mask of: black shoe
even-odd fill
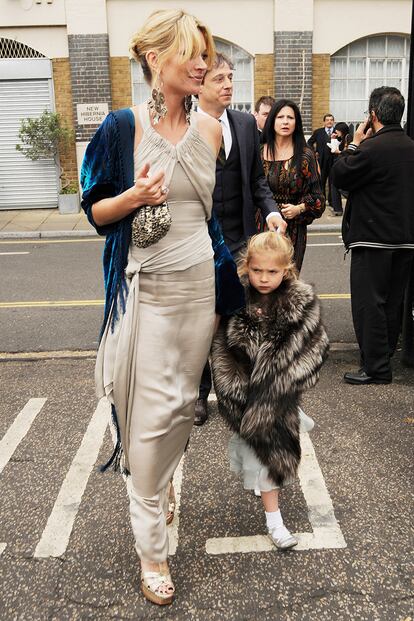
[[[194,425],[198,426],[202,426],[208,419],[208,406],[207,399],[203,399],[199,398],[196,402],[195,407],[195,412]]]
[[[370,376],[362,369],[360,369],[356,372],[348,372],[344,374],[344,378],[345,382],[355,385],[381,384],[387,384],[391,383],[391,380],[376,378]]]

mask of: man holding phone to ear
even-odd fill
[[[357,385],[390,383],[392,379],[391,359],[396,347],[401,327],[403,297],[414,252],[414,141],[405,134],[400,124],[404,109],[404,98],[397,88],[383,86],[374,90],[369,98],[369,119],[360,124],[348,148],[333,166],[331,174],[334,185],[350,192],[342,224],[342,236],[347,250],[352,249],[351,270],[351,302],[354,327],[361,354],[361,367],[358,371],[345,373],[344,379],[348,383]]]

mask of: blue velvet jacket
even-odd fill
[[[116,196],[134,185],[134,173],[133,152],[135,128],[135,116],[129,108],[110,113],[99,128],[87,148],[81,170],[81,185],[83,189],[82,206],[90,222],[100,235],[106,236],[103,258],[105,293],[105,307],[102,334],[114,302],[112,320],[116,322],[118,310],[124,311],[127,291],[124,273],[128,258],[128,250],[131,239],[131,225],[134,213],[115,223],[103,226],[97,225],[93,220],[92,205],[101,199]],[[225,244],[217,218],[212,214],[208,227],[214,252],[216,283],[216,312],[220,315],[231,315],[245,305],[243,288],[239,281],[235,264],[231,255]]]

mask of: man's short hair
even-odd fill
[[[262,96],[256,101],[255,106],[255,112],[259,112],[260,107],[262,104],[268,106],[272,107],[276,100],[271,96]]]
[[[324,121],[329,117],[332,117],[333,121],[334,119],[334,115],[331,113],[326,113],[323,118],[323,122]]]
[[[387,125],[400,124],[403,115],[405,104],[404,98],[400,91],[394,87],[381,86],[373,90],[370,96],[369,103],[369,112],[374,111],[379,122],[383,125]]]
[[[234,64],[231,60],[226,54],[222,53],[217,53],[214,59],[213,64],[211,69],[216,69],[220,67],[225,64],[227,64],[231,70],[234,70]]]

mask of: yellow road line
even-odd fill
[[[104,300],[59,300],[57,301],[30,301],[8,302],[0,302],[0,309],[21,308],[33,308],[56,307],[74,307],[78,306],[82,307],[95,306],[104,306]]]
[[[308,230],[308,237],[315,236],[335,236],[341,238],[341,234],[340,231],[335,232],[329,231],[331,232],[309,232]]]
[[[92,243],[103,242],[106,240],[102,237],[99,236],[95,237],[88,237],[68,239],[54,239],[36,238],[32,238],[13,240],[0,240],[0,245],[39,244],[51,244],[74,243]],[[341,236],[339,232],[309,232],[307,237],[324,236],[324,237],[333,236],[340,238]]]
[[[95,300],[64,300],[50,301],[46,300],[42,301],[27,301],[5,302],[0,302],[0,309],[34,308],[51,308],[55,307],[59,308],[68,307],[86,307],[103,306],[105,300],[97,299]],[[328,294],[319,294],[319,299],[336,299],[340,300],[345,299],[350,299],[350,294],[344,293],[334,293]]]

